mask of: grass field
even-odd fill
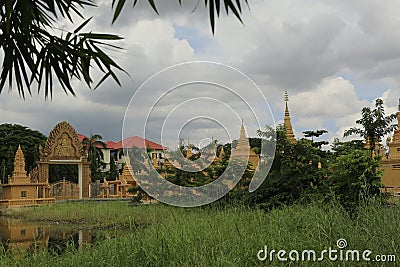
[[[372,251],[371,260],[378,254],[393,254],[397,256],[396,263],[374,263],[370,266],[398,266],[400,251],[400,208],[383,206],[375,203],[359,209],[357,215],[351,216],[338,205],[333,204],[329,205],[314,204],[293,206],[267,212],[252,210],[243,207],[219,209],[209,208],[179,208],[162,205],[149,205],[133,206],[126,203],[111,202],[109,203],[67,203],[22,210],[12,214],[27,220],[59,222],[84,225],[84,227],[120,227],[126,230],[126,236],[106,240],[78,250],[72,245],[62,254],[56,256],[46,250],[31,254],[13,255],[4,252],[0,257],[0,266],[262,266],[366,266],[366,262],[329,261],[327,254],[324,261],[297,261],[279,262],[276,256],[272,262],[268,259],[262,262],[257,257],[257,253],[267,245],[268,249],[292,251],[315,250],[318,258],[321,251],[328,248],[337,249],[337,239],[345,238],[348,245],[344,250],[349,249],[362,251],[367,249]]]

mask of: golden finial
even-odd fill
[[[284,96],[284,101],[287,102],[289,101],[288,94],[286,90]]]

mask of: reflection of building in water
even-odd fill
[[[12,219],[0,219],[1,235],[1,241],[6,250],[7,251],[11,251],[16,253],[26,251],[32,251],[38,248],[47,248],[49,239],[49,226],[39,226],[32,224],[26,224],[20,220]]]
[[[29,223],[16,219],[0,219],[1,244],[5,250],[14,253],[34,252],[43,249],[52,251],[58,254],[63,253],[68,243],[71,244],[71,241],[77,248],[93,242],[97,237],[89,230],[79,230],[63,228],[57,229],[56,226],[44,225]]]
[[[20,146],[19,146],[15,155],[14,164],[14,170],[12,176],[8,178],[8,184],[2,184],[3,189],[2,194],[2,199],[0,202],[0,206],[4,207],[13,206],[25,205],[44,204],[54,203],[55,199],[53,198],[49,198],[49,184],[46,182],[32,181],[30,177],[26,174],[25,167],[25,160],[24,155]]]

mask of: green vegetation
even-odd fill
[[[27,219],[41,220],[43,218],[59,221],[94,223],[100,225],[104,220],[114,222],[116,227],[125,227],[130,221],[134,221],[126,232],[126,236],[100,241],[90,246],[78,249],[71,245],[62,255],[56,255],[46,251],[39,251],[32,254],[17,255],[1,254],[0,259],[0,266],[253,266],[257,265],[280,266],[287,266],[288,262],[279,265],[276,258],[271,262],[260,262],[257,258],[257,252],[266,245],[271,249],[298,250],[313,249],[318,253],[324,249],[337,249],[336,241],[341,238],[347,239],[348,249],[356,249],[361,251],[368,249],[372,251],[372,256],[379,254],[398,254],[399,226],[400,208],[384,206],[374,201],[358,209],[354,219],[338,204],[314,204],[287,206],[267,212],[239,207],[218,209],[210,207],[186,209],[161,205],[147,205],[133,206],[126,203],[111,202],[113,203],[70,203],[24,210],[16,214]],[[325,262],[296,262],[295,266],[335,266],[365,266],[365,262]],[[136,227],[137,222],[141,222],[141,227]]]
[[[78,166],[76,165],[72,165],[64,164],[62,165],[50,165],[49,168],[49,183],[53,183],[65,180],[75,183],[78,183]]]
[[[276,258],[274,262],[259,262],[256,253],[266,245],[271,250],[314,250],[318,253],[327,248],[337,249],[336,241],[341,238],[347,239],[348,249],[363,251],[367,249],[373,252],[372,257],[378,254],[398,254],[400,208],[393,198],[386,202],[380,191],[380,180],[382,173],[378,171],[380,156],[375,154],[373,149],[366,149],[363,141],[340,142],[336,139],[330,151],[320,150],[324,143],[313,140],[327,131],[323,130],[305,132],[307,138],[291,142],[287,139],[283,126],[273,129],[267,126],[264,130],[258,130],[259,137],[251,140],[253,147],[258,149],[264,161],[259,164],[260,168],[273,164],[264,182],[255,192],[249,193],[248,188],[253,173],[249,165],[240,183],[222,199],[205,207],[197,208],[180,208],[161,205],[136,205],[121,202],[81,203],[69,203],[14,210],[11,215],[29,221],[70,225],[74,227],[94,229],[121,229],[127,235],[99,241],[92,245],[80,248],[72,244],[62,253],[44,250],[18,255],[4,252],[0,256],[0,266],[52,266],[56,265],[70,266],[227,266],[279,265]],[[202,171],[188,174],[178,169],[168,168],[158,170],[167,179],[179,185],[197,186],[211,182],[223,172],[228,164],[236,165],[233,161],[229,162],[230,144],[225,144],[225,156]],[[366,128],[362,130],[353,129],[346,133],[360,133],[371,140],[380,141],[382,134],[394,128],[390,123],[392,115],[385,117],[381,101],[377,101],[377,108],[369,113],[368,109],[363,109],[363,117],[369,117],[364,121],[357,121]],[[302,262],[301,266],[336,266],[365,266],[365,262],[325,262]],[[133,165],[136,172],[143,168],[143,155],[133,149],[129,156],[136,160]],[[205,155],[214,149],[221,151],[222,146],[215,142],[207,149],[191,148],[197,153]],[[269,147],[276,142],[276,152],[274,158],[263,153],[261,147]],[[131,192],[139,192],[138,200],[144,192],[138,187]],[[92,149],[98,148],[95,141],[100,138],[92,138]],[[96,149],[91,155],[96,158]]]
[[[93,75],[91,67],[103,75],[94,88],[98,87],[106,79],[112,77],[117,84],[121,85],[115,70],[125,71],[107,54],[107,49],[120,49],[120,47],[110,44],[110,41],[117,41],[123,38],[116,35],[89,31],[82,32],[83,28],[90,22],[91,18],[85,19],[82,14],[85,8],[97,6],[95,0],[38,0],[34,1],[2,0],[0,4],[0,48],[5,56],[2,60],[2,70],[0,74],[0,93],[4,90],[7,80],[10,91],[15,85],[21,97],[25,97],[26,92],[32,94],[31,88],[37,88],[38,92],[43,88],[45,98],[52,97],[53,87],[57,81],[63,90],[67,93],[75,94],[71,84],[72,78],[84,81],[89,88],[93,88]],[[219,17],[220,11],[225,9],[227,15],[230,11],[241,21],[242,6],[248,4],[246,0],[225,0],[221,2],[217,0],[204,0],[205,7],[209,9],[210,24],[213,32],[215,28],[215,17]],[[112,1],[113,14],[110,14],[110,21],[115,22],[126,3],[125,0]],[[76,18],[84,20],[73,32],[57,26],[57,22],[62,21],[76,25]],[[158,13],[154,0],[147,0],[152,8]],[[138,0],[135,0],[133,6],[137,4]],[[180,5],[182,0],[177,1]]]
[[[44,146],[47,137],[38,131],[30,129],[27,127],[15,124],[0,124],[0,162],[2,162],[1,171],[0,169],[1,178],[7,178],[7,176],[12,174],[15,154],[19,145],[20,145],[24,153],[26,164],[26,169],[28,172],[33,169],[36,165],[36,163],[39,159],[39,147],[40,145]]]
[[[101,170],[106,166],[103,162],[104,157],[103,153],[101,149],[107,147],[105,143],[101,140],[103,139],[101,135],[97,134],[91,134],[90,137],[86,137],[82,140],[82,144],[87,154],[87,158],[90,163],[90,171],[92,179],[92,181],[104,178],[102,173]]]
[[[358,135],[368,141],[368,144],[371,157],[377,145],[379,145],[382,140],[384,136],[390,133],[397,128],[397,124],[392,124],[392,121],[396,118],[396,114],[385,116],[385,113],[383,104],[383,100],[377,99],[375,103],[375,107],[372,111],[369,107],[364,107],[361,112],[362,118],[361,118],[355,122],[363,127],[359,128],[354,127],[349,129],[350,130],[345,131],[344,136]]]

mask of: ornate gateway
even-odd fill
[[[40,182],[49,182],[49,164],[77,164],[78,168],[79,194],[79,198],[85,198],[89,197],[89,186],[91,181],[90,177],[89,162],[87,161],[87,157],[82,145],[77,136],[75,129],[68,123],[64,121],[56,125],[49,135],[44,148],[39,147],[40,160],[38,163],[38,174],[37,176]]]

